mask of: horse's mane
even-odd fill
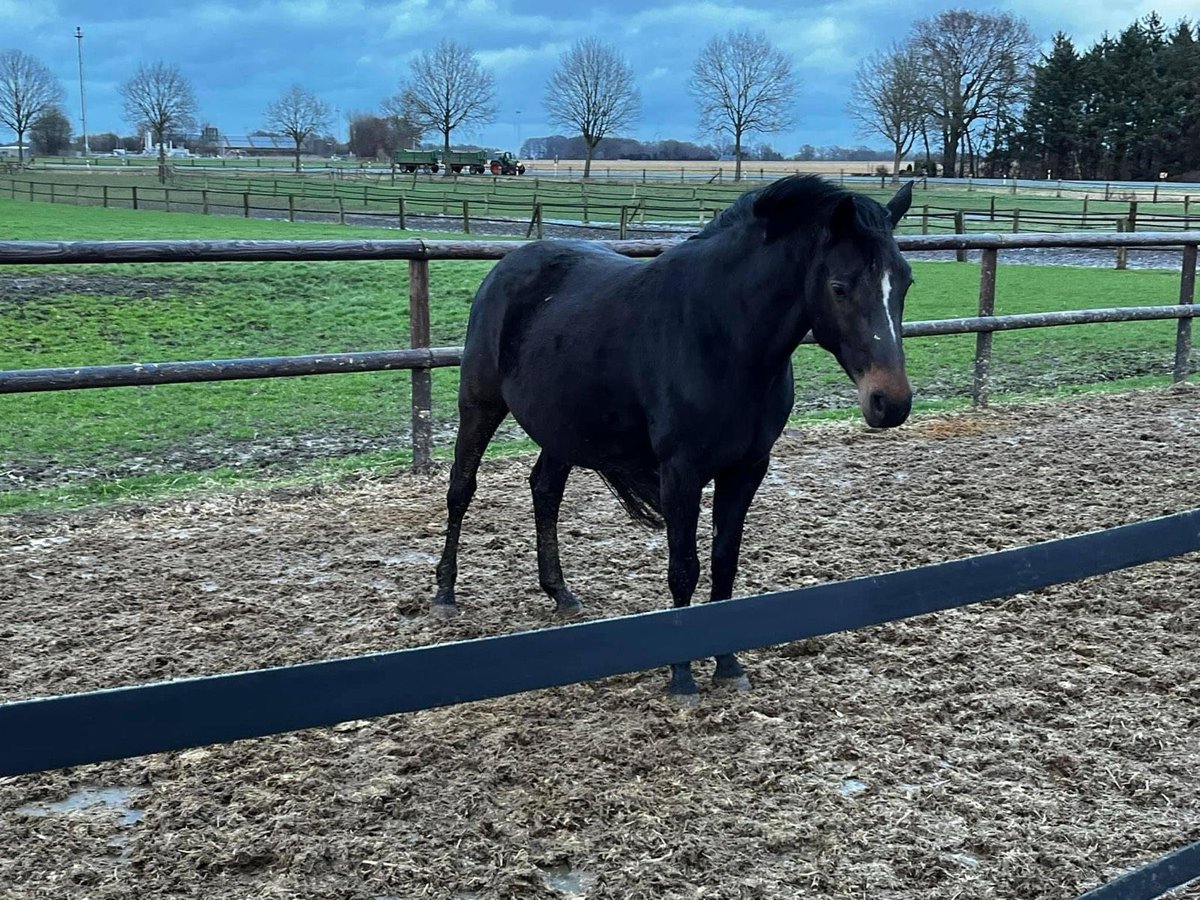
[[[865,195],[845,189],[818,175],[791,175],[755,190],[744,193],[695,235],[690,240],[709,238],[760,217],[763,210],[774,210],[787,217],[787,229],[792,230],[820,228],[826,224],[834,207],[845,198],[850,197],[855,207],[855,224],[860,231],[871,233],[889,233],[892,227],[886,211],[880,204]]]

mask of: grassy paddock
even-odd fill
[[[291,478],[391,466],[407,458],[409,378],[404,372],[345,375],[0,396],[0,472],[8,472],[0,510],[75,503],[255,478]],[[399,262],[315,263],[287,262],[6,268],[0,275],[0,369],[394,348],[407,345],[407,264]],[[998,392],[1046,395],[1101,384],[1142,384],[1163,381],[1172,363],[1173,321],[1032,330],[995,336],[993,375]],[[375,229],[57,206],[0,199],[0,232],[13,239],[312,238],[380,235]],[[1179,277],[1168,273],[1000,265],[996,312],[1005,313],[1176,302]],[[912,339],[906,347],[920,406],[959,406],[969,389],[973,336]],[[972,315],[975,311],[979,272],[974,264],[918,263],[906,316],[910,320]],[[461,344],[471,297],[492,262],[436,262],[431,265],[432,336],[434,345]],[[797,352],[797,417],[839,415],[853,402],[852,390],[830,356],[805,346]],[[435,434],[442,452],[451,444],[458,370],[441,369],[434,376]],[[520,434],[509,426],[503,436],[518,449]]]

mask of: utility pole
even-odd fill
[[[82,131],[83,131],[83,149],[85,157],[90,155],[90,151],[86,121],[86,106],[84,86],[82,46],[83,33],[78,25],[74,35],[77,40],[79,75]]]

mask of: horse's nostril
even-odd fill
[[[884,416],[886,409],[886,399],[882,391],[875,390],[871,392],[869,400],[871,412],[875,416],[881,418]]]

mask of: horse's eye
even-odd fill
[[[845,298],[847,294],[846,286],[842,283],[838,282],[830,282],[830,287],[833,294],[839,298]]]

